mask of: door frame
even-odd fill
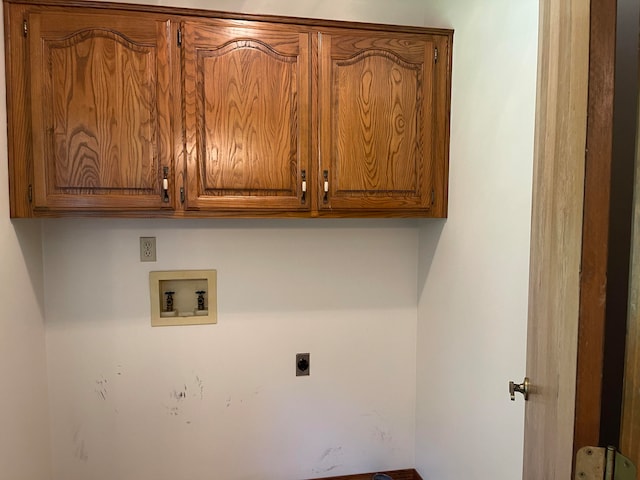
[[[629,297],[629,282],[631,251],[631,234],[635,169],[638,92],[638,35],[640,31],[640,10],[629,0],[591,0],[589,86],[585,181],[582,261],[581,266],[577,385],[574,443],[574,453],[583,446],[620,446],[620,437],[625,359],[625,350]]]
[[[591,0],[589,56],[589,79],[588,116],[586,138],[584,207],[580,289],[580,307],[578,329],[578,350],[576,388],[576,402],[573,457],[580,447],[590,445],[599,446],[602,397],[604,350],[604,340],[606,321],[607,259],[609,248],[609,235],[611,180],[611,160],[613,148],[613,124],[616,24],[616,3],[604,0]]]

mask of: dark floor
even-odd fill
[[[342,476],[332,477],[326,477],[321,480],[371,480],[374,474],[375,473],[384,473],[390,476],[394,480],[423,480],[419,474],[413,469],[406,469],[404,470],[386,471],[380,472],[374,472],[362,474],[358,474]],[[314,480],[313,478],[308,480]]]

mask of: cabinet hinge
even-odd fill
[[[29,184],[28,187],[28,199],[29,203],[32,203],[33,197],[33,189],[31,184]]]
[[[180,190],[180,202],[183,203],[185,202],[185,194],[184,187],[181,187]]]
[[[182,33],[181,29],[178,29],[177,32],[177,44],[178,46],[182,46]]]
[[[27,37],[28,31],[28,24],[26,19],[24,19],[23,22],[23,33],[24,37]]]
[[[434,49],[434,63],[437,63],[438,61],[438,56],[439,54],[438,49],[436,46]]]
[[[431,205],[433,206],[435,203],[435,191],[432,187],[431,194]]]
[[[636,467],[630,460],[619,453],[612,447],[603,448],[586,446],[580,449],[576,455],[575,480],[635,480],[637,473]]]

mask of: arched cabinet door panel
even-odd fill
[[[324,210],[379,211],[421,211],[431,216],[440,216],[446,209],[447,139],[440,138],[448,123],[448,107],[445,101],[448,88],[448,46],[446,37],[385,32],[355,31],[329,31],[320,34],[319,46],[320,64],[320,140],[321,152],[319,209]]]
[[[226,211],[240,210],[271,211],[309,211],[311,201],[306,192],[306,177],[310,172],[310,33],[295,26],[260,24],[248,21],[236,26],[231,21],[187,21],[183,26],[183,44],[186,162],[186,209]]]
[[[74,210],[153,210],[174,208],[174,201],[165,190],[173,177],[170,100],[171,57],[169,49],[170,23],[166,18],[153,15],[93,11],[88,9],[73,11],[52,8],[33,11],[27,18],[29,53],[33,160],[34,164],[34,209],[57,211]]]

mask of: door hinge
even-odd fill
[[[588,446],[580,449],[576,455],[575,480],[636,480],[637,470],[635,465],[627,458],[615,450],[615,447],[592,447]]]
[[[438,49],[436,46],[434,49],[434,63],[438,63],[438,53],[439,55]]]
[[[23,22],[23,33],[24,37],[27,37],[28,31],[28,24],[26,19],[24,19]]]
[[[33,189],[31,184],[29,184],[28,187],[28,199],[29,203],[32,203],[33,199]]]
[[[178,29],[177,32],[177,44],[178,46],[182,46],[182,33],[181,29]]]

